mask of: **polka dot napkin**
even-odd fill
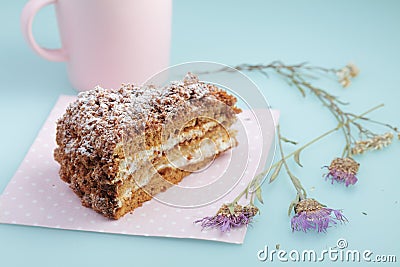
[[[58,176],[59,165],[53,160],[53,151],[55,147],[55,131],[56,121],[64,112],[68,104],[76,99],[74,96],[61,96],[49,116],[19,168],[0,197],[0,223],[27,225],[63,229],[135,235],[202,239],[242,244],[247,230],[245,227],[233,230],[227,233],[221,233],[217,230],[202,230],[200,226],[192,222],[205,216],[214,215],[222,203],[231,202],[239,192],[244,189],[248,181],[253,177],[257,170],[259,160],[253,160],[260,156],[262,148],[269,149],[273,139],[274,130],[264,133],[262,139],[257,132],[256,122],[250,111],[245,111],[238,116],[246,129],[246,134],[251,136],[248,140],[248,163],[243,176],[234,188],[222,198],[208,205],[195,208],[182,208],[170,206],[153,199],[131,213],[116,221],[107,219],[92,210],[81,205],[80,200],[64,182]],[[185,178],[180,185],[191,186],[197,186],[209,179],[215,180],[227,164],[230,158],[223,155],[214,161],[206,171],[193,174]],[[243,153],[244,146],[239,145],[231,153]],[[278,118],[278,112],[272,111],[276,122]],[[244,143],[239,139],[239,144]]]

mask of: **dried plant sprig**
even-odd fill
[[[334,224],[337,224],[337,221],[343,222],[348,221],[341,211],[329,208],[321,204],[313,198],[307,198],[307,194],[299,179],[291,172],[285,158],[282,142],[283,138],[280,131],[280,127],[278,125],[277,130],[279,148],[282,162],[285,167],[286,172],[290,179],[297,193],[295,198],[289,205],[288,215],[290,216],[292,210],[296,213],[291,219],[291,225],[292,231],[302,231],[306,232],[312,229],[318,232],[326,232],[328,227]],[[336,131],[343,125],[337,125],[339,126],[332,130]],[[295,158],[296,163],[300,165],[299,160]],[[334,216],[330,216],[333,212]],[[299,154],[294,153],[294,156]]]
[[[337,69],[333,68],[326,68],[310,65],[306,62],[292,65],[287,65],[280,61],[274,61],[268,64],[258,64],[254,65],[246,64],[241,64],[232,68],[241,71],[254,72],[258,72],[268,77],[271,72],[277,74],[285,80],[290,86],[295,87],[305,98],[308,92],[315,96],[332,114],[338,122],[343,124],[342,132],[345,140],[345,145],[343,149],[342,157],[350,157],[354,154],[353,147],[359,142],[365,139],[369,139],[380,135],[372,131],[361,122],[352,120],[355,115],[343,109],[343,107],[346,103],[342,101],[335,96],[320,88],[312,84],[309,80],[316,79],[323,76],[320,74],[332,75],[337,78],[338,82],[344,87],[348,87],[352,79],[358,76],[360,72],[357,66],[351,63],[348,64],[342,68]],[[399,129],[388,124],[372,120],[365,117],[360,121],[366,121],[383,126],[391,130],[400,137],[400,133]],[[233,69],[225,68],[220,71],[231,71]],[[358,131],[358,135],[353,134],[354,130]]]
[[[319,232],[325,232],[330,225],[347,221],[340,210],[326,208],[315,200],[307,198],[307,193],[300,181],[289,168],[286,160],[293,156],[295,162],[300,166],[300,153],[307,147],[334,132],[341,130],[345,140],[345,144],[341,158],[334,159],[328,168],[329,172],[326,177],[346,185],[355,184],[357,180],[356,175],[358,171],[359,165],[351,156],[372,149],[380,149],[390,144],[394,135],[374,133],[361,122],[368,122],[383,126],[389,129],[400,137],[400,132],[397,127],[365,117],[368,113],[384,105],[379,105],[359,115],[348,112],[343,109],[343,105],[347,104],[325,90],[313,85],[308,79],[317,79],[320,74],[334,75],[343,87],[348,87],[352,79],[359,74],[359,70],[353,63],[339,69],[318,67],[303,63],[295,65],[286,65],[280,61],[274,61],[266,65],[257,65],[241,64],[233,68],[240,71],[258,72],[269,78],[269,72],[276,73],[286,81],[290,86],[294,86],[305,98],[308,92],[315,96],[330,112],[334,116],[338,123],[336,127],[309,142],[287,155],[283,151],[282,141],[296,145],[298,144],[282,136],[278,127],[278,138],[281,158],[268,169],[254,177],[243,191],[236,197],[232,203],[226,204],[220,208],[228,212],[222,213],[218,212],[215,216],[208,217],[198,220],[206,228],[213,227],[218,224],[220,216],[224,216],[225,224],[235,213],[235,208],[243,197],[248,200],[251,207],[255,207],[254,202],[255,197],[263,204],[261,186],[266,175],[271,171],[270,182],[274,181],[278,176],[283,166],[296,190],[296,196],[289,206],[289,216],[293,210],[295,214],[291,221],[292,229],[306,231],[310,229],[315,229]],[[232,68],[219,69],[220,72],[232,72]],[[307,203],[309,210],[302,210],[303,203]],[[358,131],[358,139],[353,134],[354,130]],[[230,224],[231,228],[236,227],[236,223]],[[237,226],[248,225],[240,222]],[[225,231],[226,227],[221,227],[220,231]],[[250,219],[254,218],[255,212]]]

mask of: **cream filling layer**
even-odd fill
[[[131,156],[125,155],[124,159],[120,161],[119,166],[119,171],[117,177],[111,182],[114,183],[123,180],[127,175],[129,173],[133,173],[141,165],[143,161],[149,161],[159,152],[167,151],[173,148],[180,143],[185,141],[204,136],[209,130],[218,125],[216,121],[210,121],[202,125],[201,129],[193,129],[176,137],[172,137],[167,140],[167,142],[158,146],[155,146],[147,150],[140,151]]]
[[[201,145],[200,149],[196,150],[196,153],[189,153],[192,157],[188,160],[187,155],[181,155],[175,158],[167,158],[169,159],[168,163],[164,164],[152,165],[143,176],[145,178],[138,181],[134,181],[136,182],[135,187],[127,188],[124,194],[119,199],[129,199],[134,191],[144,186],[149,183],[154,174],[163,169],[168,167],[175,168],[184,168],[190,165],[200,163],[206,159],[214,156],[234,146],[236,141],[232,138],[227,140],[222,136],[212,142],[205,142]],[[126,159],[125,164],[130,164],[129,159]]]

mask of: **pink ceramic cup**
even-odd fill
[[[68,72],[71,83],[79,91],[89,90],[97,85],[110,88],[117,88],[122,83],[133,83],[140,84],[157,72],[167,67],[169,62],[171,30],[172,0],[30,0],[24,8],[21,19],[22,31],[24,36],[30,45],[40,56],[52,61],[66,61]],[[50,4],[55,5],[62,46],[60,49],[49,49],[39,46],[34,39],[32,32],[32,24],[35,14],[43,7]]]

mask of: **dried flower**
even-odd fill
[[[325,177],[331,179],[332,183],[335,181],[339,183],[345,183],[346,187],[350,185],[354,185],[358,180],[356,177],[360,164],[353,159],[348,157],[344,158],[337,158],[333,160],[328,168],[329,170]]]
[[[337,224],[337,221],[341,222],[345,222],[348,220],[343,215],[341,211],[329,208],[326,207],[317,201],[311,198],[307,198],[302,200],[297,203],[294,209],[296,214],[292,217],[291,222],[291,226],[293,231],[302,231],[306,232],[311,229],[317,230],[317,232],[326,232],[327,228],[334,224]],[[331,216],[332,212],[334,216]]]
[[[346,88],[347,87],[351,84],[351,81],[349,77],[345,76],[341,77],[339,77],[339,81],[342,86],[342,87]]]
[[[217,215],[205,217],[201,219],[195,221],[195,223],[201,223],[202,229],[213,228],[218,228],[222,232],[227,232],[234,228],[242,226],[251,223],[252,219],[259,211],[257,207],[251,204],[250,205],[242,206],[238,204],[223,204],[216,214]]]
[[[352,154],[356,155],[357,154],[361,154],[369,150],[379,150],[391,144],[392,141],[394,136],[391,132],[386,133],[381,135],[377,135],[372,138],[369,139],[356,141],[354,146],[352,149]]]
[[[352,63],[348,63],[346,67],[348,68],[350,76],[354,78],[354,77],[358,76],[359,72],[360,72],[358,67],[354,64]]]
[[[343,68],[336,71],[336,74],[338,78],[340,84],[344,87],[348,87],[351,83],[351,78],[352,78],[356,77],[359,73],[359,70],[357,66],[351,63],[350,63],[343,67]]]

